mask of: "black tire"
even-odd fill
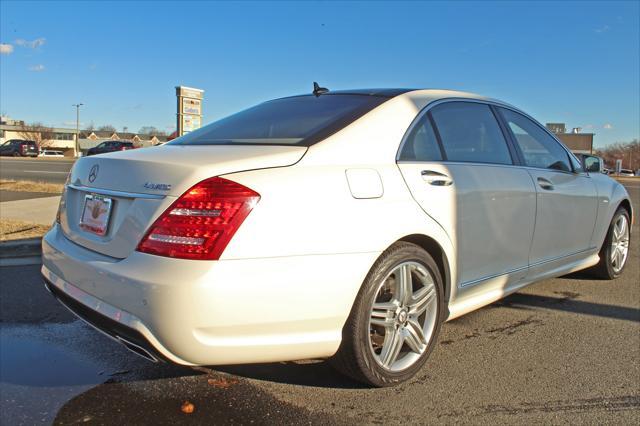
[[[17,152],[14,152],[13,155],[13,157],[18,157],[22,156]]]
[[[442,276],[434,260],[427,252],[417,245],[406,242],[398,242],[385,251],[376,261],[369,272],[358,294],[342,333],[342,340],[339,350],[329,361],[340,372],[358,381],[377,387],[392,386],[408,380],[414,376],[422,367],[436,344],[445,311],[444,306],[444,294]],[[383,280],[403,262],[413,262],[418,263],[430,273],[434,281],[437,299],[435,303],[437,310],[434,328],[427,342],[426,348],[416,361],[405,369],[398,371],[391,371],[382,367],[375,358],[369,342],[369,323],[371,304],[374,299]]]
[[[589,271],[592,275],[598,278],[608,280],[612,280],[620,276],[624,270],[627,262],[623,263],[622,268],[617,271],[615,270],[611,259],[612,251],[612,242],[614,235],[614,225],[621,215],[626,217],[627,222],[627,226],[630,226],[630,220],[629,215],[626,209],[620,206],[613,217],[603,244],[599,253],[600,260],[598,264],[591,268]],[[628,261],[628,254],[626,259]]]

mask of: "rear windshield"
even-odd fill
[[[368,95],[336,94],[330,95],[326,94],[317,97],[311,95],[286,98],[269,101],[222,119],[172,141],[168,144],[175,145],[224,145],[233,144],[298,145],[309,146],[327,137],[343,128],[388,99],[387,97]]]

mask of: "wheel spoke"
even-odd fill
[[[381,303],[374,303],[372,308],[370,320],[371,325],[378,325],[387,328],[394,326],[394,314],[398,304],[391,302],[383,302]]]
[[[435,299],[434,298],[436,293],[434,284],[430,284],[422,288],[413,294],[410,305],[410,309],[409,313],[412,315],[418,316],[422,314],[427,308],[431,301]]]
[[[620,237],[624,237],[626,233],[627,223],[626,219],[624,219],[624,216],[623,216],[620,221]]]
[[[619,227],[619,223],[615,223],[617,224],[614,224],[613,233],[613,240],[618,241],[620,238],[621,233]]]
[[[398,328],[393,328],[390,332],[385,335],[385,338],[382,351],[380,355],[380,359],[383,366],[389,369],[397,359],[404,342],[404,337],[402,332]]]
[[[419,354],[423,353],[426,348],[427,344],[425,336],[421,326],[416,320],[411,319],[408,322],[404,330],[405,332],[405,341],[412,351]]]
[[[412,268],[410,264],[404,264],[399,268],[399,272],[396,274],[397,292],[396,298],[402,305],[406,305],[410,302],[413,291],[411,272]]]

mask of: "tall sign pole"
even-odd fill
[[[77,103],[79,104],[73,104],[72,106],[76,107],[76,130],[75,151],[75,155],[76,157],[80,156],[79,137],[79,113],[80,107],[84,105],[81,103]]]
[[[182,86],[176,86],[177,108],[177,138],[201,127],[202,123],[202,112],[203,90]]]

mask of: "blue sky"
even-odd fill
[[[67,127],[75,127],[74,103],[83,102],[81,122],[128,127],[131,132],[149,124],[168,131],[175,129],[175,85],[185,85],[205,89],[204,122],[209,122],[266,99],[310,91],[314,79],[332,89],[376,87],[428,87],[467,90],[502,99],[522,108],[542,122],[561,122],[595,133],[596,146],[640,137],[640,2],[400,2],[364,2],[232,3],[160,1],[152,2],[23,2],[0,0],[0,112],[13,118]]]

